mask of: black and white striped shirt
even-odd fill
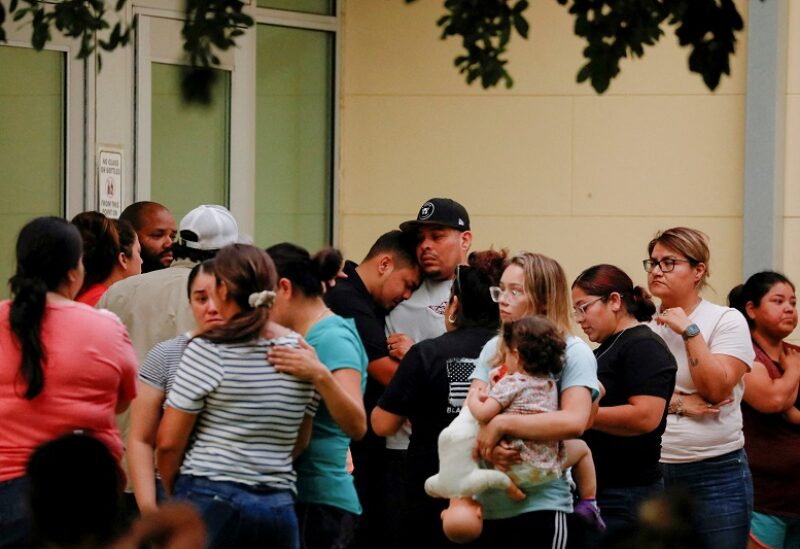
[[[158,343],[152,348],[139,368],[139,380],[167,395],[171,390],[175,374],[183,353],[190,339],[189,332],[168,340]]]
[[[271,346],[298,346],[296,333],[274,339],[259,339],[244,343],[216,344],[200,338],[191,341],[183,354],[167,404],[181,411],[200,414],[180,473],[216,480],[294,490],[295,478],[291,455],[303,417],[315,414],[320,399],[311,383],[277,371],[267,360],[267,352]]]

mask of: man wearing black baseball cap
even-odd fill
[[[467,256],[472,240],[469,215],[464,207],[456,201],[446,198],[432,198],[422,205],[415,220],[406,221],[400,225],[402,231],[415,233],[417,242],[416,253],[423,276],[423,282],[410,298],[396,306],[385,319],[389,355],[400,361],[412,344],[439,336],[445,332],[444,314],[450,294],[451,285],[458,265],[466,264]],[[397,434],[386,438],[387,458],[388,462],[387,495],[392,515],[388,520],[389,526],[388,539],[402,540],[406,509],[409,504],[404,489],[405,454],[408,447],[411,426],[407,421]]]

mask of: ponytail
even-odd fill
[[[40,217],[25,225],[18,236],[16,248],[17,270],[9,281],[13,298],[9,315],[10,327],[20,346],[21,358],[20,373],[27,387],[23,397],[30,401],[40,394],[44,387],[44,375],[42,364],[46,359],[46,352],[41,340],[41,330],[45,309],[47,292],[56,290],[66,278],[69,271],[78,267],[81,257],[81,239],[77,229],[62,219],[53,217]]]
[[[227,298],[235,302],[240,310],[224,324],[207,331],[199,336],[215,343],[233,343],[257,339],[269,319],[269,311],[274,299],[274,290],[277,278],[274,263],[266,252],[253,246],[244,244],[232,244],[221,249],[214,259],[211,267],[218,286],[224,283],[227,289]]]

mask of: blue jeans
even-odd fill
[[[695,527],[708,548],[745,549],[748,542],[748,535],[753,507],[753,495],[752,478],[744,450],[738,450],[727,454],[697,462],[674,464],[661,464],[666,487],[683,486],[689,490],[694,504]]]
[[[176,483],[174,497],[180,500],[187,500],[199,510],[206,525],[209,547],[232,548],[268,547],[272,549],[299,549],[299,533],[297,520],[294,508],[294,494],[287,490],[274,490],[266,488],[254,487],[232,482],[213,481],[205,478],[181,474]]]
[[[0,548],[27,547],[30,524],[30,520],[28,508],[27,477],[20,477],[11,480],[0,482]]]

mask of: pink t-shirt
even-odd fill
[[[10,328],[9,315],[11,301],[0,301],[0,482],[23,476],[28,458],[36,447],[63,434],[80,429],[105,443],[118,462],[123,455],[123,444],[115,422],[115,411],[118,401],[131,401],[136,394],[137,359],[124,326],[112,313],[96,310],[82,303],[62,301],[47,303],[41,330],[41,339],[46,357],[43,367],[44,385],[42,392],[31,401],[23,397],[27,387],[20,373],[21,358],[19,345]]]

